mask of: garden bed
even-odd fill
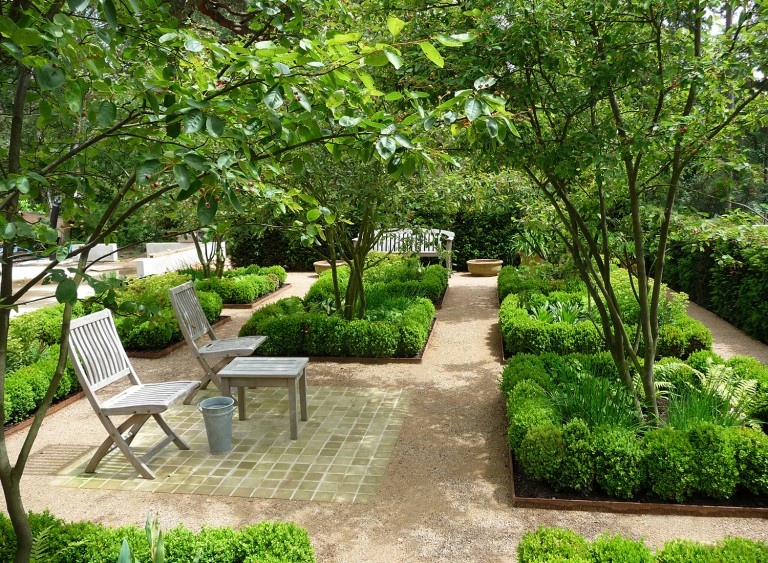
[[[253,309],[258,307],[270,299],[281,294],[291,287],[291,283],[285,283],[273,291],[258,298],[250,303],[224,303],[222,308],[235,309]]]
[[[164,348],[156,350],[126,350],[127,355],[132,358],[153,359],[157,359],[165,357],[180,348],[186,345],[185,340],[182,340],[175,342]],[[231,316],[220,316],[215,322],[211,324],[211,328],[216,328],[225,324],[231,320]]]
[[[637,498],[630,501],[620,501],[598,493],[582,495],[557,491],[540,482],[528,479],[510,449],[509,454],[509,463],[512,488],[512,505],[521,508],[536,508],[554,510],[570,510],[630,514],[639,514],[720,517],[768,518],[768,498],[744,493],[738,494],[726,500],[720,501],[712,498],[694,497],[683,503],[664,502],[657,499]]]
[[[66,407],[84,397],[84,391],[78,391],[73,394],[59,401],[52,404],[46,412],[46,416],[54,413]],[[34,415],[33,415],[17,423],[4,425],[4,435],[8,436],[24,429],[30,426],[34,419]]]

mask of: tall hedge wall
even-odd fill
[[[674,231],[667,254],[665,273],[665,282],[674,289],[686,292],[694,302],[707,309],[763,342],[768,343],[768,226],[754,224],[754,218],[738,214],[707,220],[687,220],[678,224]]]

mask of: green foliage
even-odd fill
[[[561,427],[550,423],[533,426],[529,428],[516,451],[516,455],[525,473],[532,479],[542,481],[558,488],[569,485],[562,482],[562,468],[567,452],[566,445]]]
[[[692,449],[692,453],[696,462],[694,468],[695,472],[694,476],[697,481],[695,488],[708,496],[716,498],[728,498],[732,496],[739,481],[739,476],[733,441],[733,432],[711,423],[700,423],[688,431],[688,436]]]
[[[735,453],[735,459],[738,469],[740,485],[755,495],[763,495],[768,494],[768,437],[764,432],[752,428],[742,427],[731,434]]]
[[[764,320],[768,315],[768,302],[765,298],[765,288],[768,284],[768,230],[754,226],[756,218],[745,214],[734,213],[702,221],[699,217],[681,218],[675,229],[668,253],[665,277],[671,287],[689,293],[694,301],[763,342],[768,342],[768,327]]]
[[[516,452],[531,427],[555,422],[556,416],[551,404],[543,388],[532,380],[522,380],[510,392],[507,400],[508,434],[508,442],[511,449]]]
[[[239,563],[247,560],[310,563],[315,561],[314,552],[306,530],[291,522],[264,521],[237,530],[227,527],[203,527],[199,533],[195,533],[180,525],[162,534],[166,562],[171,563],[191,563],[200,552],[200,563]],[[117,561],[123,540],[127,540],[130,551],[140,562],[160,561],[152,558],[145,527],[126,526],[117,528],[111,528],[89,522],[67,523],[45,511],[41,514],[29,513],[29,519],[33,534],[40,544],[39,549],[46,554],[45,560],[54,563],[113,563]],[[0,562],[9,562],[13,560],[15,549],[15,534],[6,515],[0,512]]]
[[[685,363],[693,369],[700,372],[705,372],[708,368],[710,364],[724,364],[725,362],[720,356],[711,350],[700,350],[691,354],[686,358]]]
[[[550,382],[550,377],[540,356],[529,354],[518,354],[509,359],[502,373],[500,386],[502,394],[506,396],[512,391],[519,382],[527,380],[533,381],[545,389],[548,389]]]
[[[683,502],[694,492],[698,482],[696,475],[696,463],[695,452],[686,433],[666,427],[647,432],[644,439],[644,468],[648,478],[647,482],[649,490],[662,499]]]
[[[585,493],[592,490],[595,477],[595,453],[592,441],[592,435],[589,427],[583,420],[576,418],[564,424],[562,433],[566,451],[561,464],[561,475],[558,481],[561,487],[579,492]]]
[[[232,230],[228,239],[227,251],[233,264],[240,266],[246,266],[250,264],[276,264],[290,271],[311,271],[313,267],[313,262],[319,259],[315,250],[310,247],[302,246],[300,237],[295,231],[283,230],[276,228],[241,228]]]
[[[583,284],[572,272],[565,269],[561,266],[556,266],[546,263],[533,266],[526,266],[514,267],[510,265],[503,267],[498,276],[497,282],[499,298],[501,302],[510,294],[518,294],[525,295],[533,293],[539,293],[547,295],[555,291],[578,291],[583,289]]]
[[[518,563],[549,563],[557,561],[568,561],[574,563],[585,563],[591,561],[590,551],[588,543],[584,538],[572,531],[563,529],[539,527],[536,532],[526,532],[518,545]]]
[[[603,427],[593,429],[593,444],[595,455],[595,481],[607,494],[624,499],[633,498],[640,490],[646,479],[644,471],[644,457],[645,453],[641,441],[633,431],[621,428]]]
[[[53,377],[57,366],[60,347],[56,344],[45,349],[40,355],[38,361],[21,367],[14,372],[6,376],[4,395],[4,423],[14,423],[22,421],[33,413],[42,401]],[[63,398],[80,388],[77,378],[69,361],[54,396],[55,400]]]
[[[758,563],[766,560],[768,556],[768,546],[762,542],[742,538],[732,537],[726,538],[714,545],[706,545],[688,540],[673,540],[665,543],[664,547],[654,554],[642,541],[638,542],[627,539],[619,535],[601,535],[594,542],[589,542],[571,530],[539,527],[536,532],[527,532],[523,537],[518,547],[518,562],[523,563],[582,562],[609,563]]]
[[[229,276],[221,278],[210,278],[199,280],[195,285],[196,290],[214,292],[221,296],[223,302],[233,304],[250,304],[258,298],[275,290],[277,286],[274,281],[265,275],[249,274],[236,276]]]
[[[677,394],[672,395],[669,400],[667,412],[667,425],[680,430],[687,430],[702,422],[711,422],[726,427],[740,427],[744,422],[739,413],[732,410],[729,401],[718,395],[715,391],[708,389],[685,388]]]
[[[640,416],[633,404],[632,397],[622,385],[604,378],[596,377],[586,374],[581,374],[577,379],[559,386],[551,394],[552,403],[563,421],[568,421],[578,418],[584,421],[591,429],[600,426],[608,426],[622,428],[635,431],[641,426]]]
[[[632,541],[617,534],[613,536],[605,534],[600,536],[589,545],[593,563],[654,563],[655,559],[652,554],[650,549],[641,542]]]

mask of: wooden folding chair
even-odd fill
[[[172,441],[180,449],[189,450],[188,444],[172,430],[162,415],[174,402],[197,389],[200,384],[196,381],[176,381],[148,384],[142,384],[130,362],[120,341],[110,311],[105,310],[71,321],[69,340],[69,353],[83,391],[109,436],[99,447],[85,470],[92,474],[104,456],[117,446],[143,478],[154,479],[155,475],[145,463]],[[130,446],[135,437],[151,416],[167,435],[141,457],[136,456]],[[101,399],[95,392],[126,377],[132,383],[129,387],[109,398]],[[127,419],[118,425],[113,422],[112,416],[128,415]]]
[[[217,373],[234,358],[252,355],[256,350],[268,337],[262,336],[228,338],[220,339],[214,333],[200,305],[193,283],[190,281],[170,289],[169,294],[174,313],[186,342],[193,351],[198,361],[204,370],[204,375],[201,381],[200,389],[205,389],[211,380],[221,390],[221,383]],[[200,338],[207,335],[210,341],[199,346],[197,342]],[[192,399],[194,393],[184,401],[188,404]]]

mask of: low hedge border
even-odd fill
[[[200,551],[199,563],[245,563],[266,562],[313,563],[316,559],[307,531],[291,522],[264,521],[236,530],[229,527],[203,527],[198,534],[181,525],[163,532],[166,563],[190,563]],[[152,561],[144,527],[126,526],[112,528],[88,521],[67,523],[45,511],[39,514],[30,512],[29,519],[33,534],[37,541],[36,549],[45,554],[45,561],[52,563],[113,563],[118,560],[123,539],[127,539],[132,554],[140,561]],[[15,559],[16,537],[8,517],[0,512],[0,563],[10,563]]]
[[[617,561],[628,563],[727,563],[758,563],[768,560],[768,546],[763,542],[743,538],[731,537],[721,540],[714,544],[704,544],[688,540],[678,539],[666,542],[663,548],[654,552],[642,541],[634,541],[618,535],[603,534],[591,542],[573,531],[560,528],[548,528],[540,527],[534,532],[527,532],[520,541],[517,550],[519,563],[541,563],[563,561],[574,563],[607,563]]]
[[[347,321],[338,316],[306,311],[301,299],[292,297],[270,304],[255,312],[251,319],[240,329],[239,336],[263,335],[268,337],[267,341],[259,347],[257,354],[267,356],[336,356],[362,358],[413,358],[424,348],[436,308],[427,298],[416,298],[411,306],[402,311],[398,322],[364,319]]]
[[[502,373],[501,388],[507,403],[509,445],[520,465],[529,477],[556,489],[588,494],[596,488],[618,499],[632,499],[640,494],[663,501],[682,502],[695,495],[721,499],[732,498],[739,490],[751,495],[768,496],[768,437],[762,431],[747,427],[726,428],[706,422],[696,423],[687,430],[678,430],[668,426],[648,430],[642,437],[632,430],[615,427],[590,428],[578,418],[567,421],[560,421],[547,394],[573,375],[575,367],[599,378],[608,378],[618,382],[617,370],[609,365],[610,354],[604,353],[593,356],[547,354],[542,356],[522,355],[512,358]],[[765,367],[757,369],[752,363],[732,358],[731,363],[742,371],[739,376],[763,382]]]
[[[562,322],[547,322],[532,318],[518,294],[510,294],[502,302],[499,313],[499,322],[506,355],[511,356],[522,353],[530,353],[539,354],[549,352],[556,352],[561,354],[582,353],[605,349],[605,344],[594,325],[589,320],[574,324]],[[712,335],[703,323],[686,316],[682,316],[660,327],[657,351],[659,355],[685,358],[695,351],[712,349]],[[558,296],[568,296],[579,299],[581,294],[565,293],[557,293]],[[634,329],[630,324],[629,331],[634,333]]]

